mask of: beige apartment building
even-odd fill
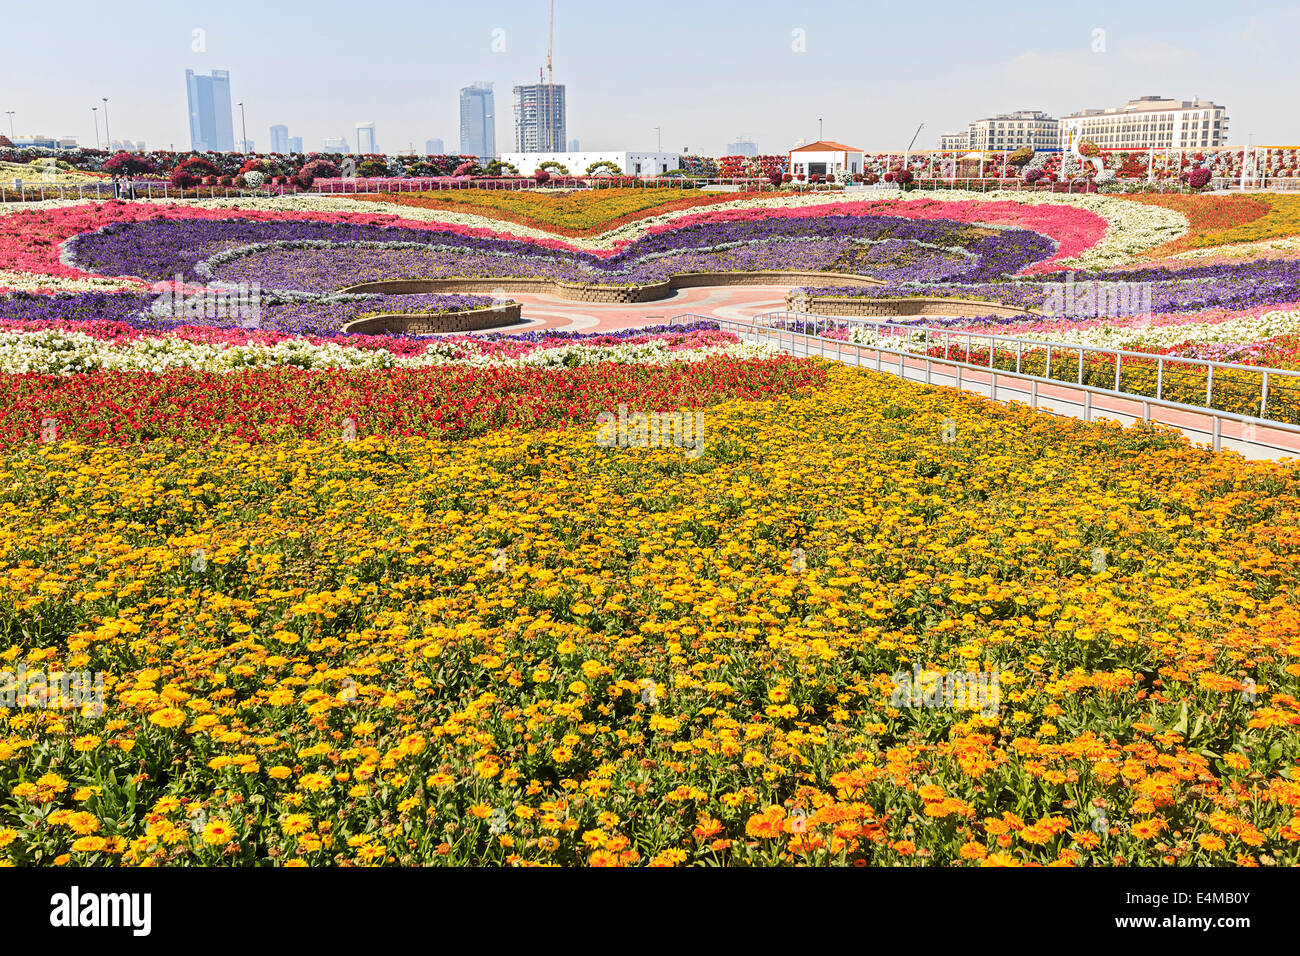
[[[1228,121],[1225,108],[1207,100],[1180,101],[1154,96],[1143,96],[1118,107],[1101,110],[1087,110],[1061,117],[1059,146],[1067,148],[1072,137],[1090,140],[1105,149],[1170,149],[1213,148],[1226,145]]]

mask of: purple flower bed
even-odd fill
[[[234,315],[200,317],[153,312],[156,295],[136,293],[88,293],[47,296],[28,293],[0,294],[0,318],[27,321],[120,321],[138,329],[162,333],[187,325],[199,325],[216,329],[254,329],[285,334],[327,337],[337,335],[344,324],[372,313],[446,313],[490,306],[493,300],[486,296],[425,294],[418,295],[288,298],[271,295],[261,297],[256,319]]]
[[[248,328],[237,320],[166,318],[151,311],[156,296],[138,293],[86,293],[47,295],[17,292],[0,295],[0,319],[33,322],[120,322],[144,331],[164,333],[185,325],[200,325],[211,328]],[[372,311],[420,311],[443,312],[491,304],[491,299],[480,296],[407,295],[367,297],[364,301],[332,303],[323,298],[310,302],[294,302],[264,297],[258,330],[295,335],[353,338],[336,332],[342,325]],[[569,332],[549,330],[489,333],[475,336],[490,341],[513,341],[535,343],[544,339],[579,341],[589,337],[623,338],[670,333],[687,333],[718,329],[717,322],[702,320],[687,324],[646,326],[606,332]],[[393,340],[428,337],[392,335]]]
[[[1155,269],[1093,272],[1074,276],[1075,286],[1081,296],[1090,282],[1135,284],[1133,301],[1149,282],[1151,313],[1192,312],[1218,308],[1239,309],[1300,300],[1300,261],[1269,260],[1259,262],[1216,265],[1183,270]],[[888,298],[905,296],[978,299],[1025,308],[1043,308],[1052,292],[1049,285],[1064,282],[1064,274],[1002,283],[968,283],[896,284],[872,287],[805,287],[800,290],[810,296]],[[1078,319],[1094,319],[1096,315],[1078,314]]]
[[[789,270],[865,272],[890,281],[942,281],[955,278],[976,281],[1003,276],[1054,253],[1052,241],[1024,230],[976,230],[964,223],[908,220],[895,217],[834,216],[707,224],[646,236],[610,257],[541,247],[523,240],[477,239],[443,231],[351,223],[161,220],[115,225],[69,241],[67,259],[90,271],[165,281],[178,274],[192,281],[214,274],[227,281],[257,283],[267,288],[328,292],[365,280],[459,276],[505,277],[530,276],[625,285],[659,281],[674,272]]]

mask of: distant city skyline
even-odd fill
[[[1267,0],[1226,17],[1206,0],[1188,0],[1172,18],[1162,9],[1105,0],[1017,21],[1013,30],[974,5],[938,0],[925,13],[944,30],[919,29],[915,10],[893,6],[866,8],[850,0],[810,0],[798,5],[756,0],[737,18],[731,5],[664,0],[630,32],[595,0],[556,0],[554,81],[566,87],[567,121],[589,149],[655,149],[660,127],[663,148],[722,155],[741,129],[765,153],[784,153],[798,140],[832,139],[870,150],[902,149],[923,121],[915,148],[934,148],[941,134],[962,129],[974,119],[1033,107],[1054,116],[1112,107],[1145,95],[1214,100],[1229,111],[1231,145],[1300,144],[1300,113],[1289,103],[1294,76],[1291,51],[1300,45],[1300,5]],[[493,83],[498,92],[536,83],[546,59],[548,5],[540,0],[505,0],[424,26],[428,9],[408,0],[375,0],[361,18],[342,0],[319,0],[308,42],[285,43],[285,36],[302,36],[299,11],[232,0],[217,14],[190,0],[137,0],[131,19],[102,17],[98,3],[70,0],[60,7],[59,70],[49,69],[49,44],[10,44],[0,65],[0,109],[13,111],[17,135],[73,136],[87,146],[96,141],[92,108],[108,97],[113,139],[190,146],[188,106],[180,97],[179,76],[228,71],[231,100],[244,102],[249,131],[285,124],[314,152],[327,137],[352,136],[356,116],[374,120],[388,145],[418,143],[459,126],[457,91],[475,78]],[[48,13],[37,5],[19,5],[5,14],[9,36],[40,36],[48,27]],[[498,151],[515,138],[510,109],[497,108],[494,129]]]

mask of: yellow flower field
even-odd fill
[[[894,864],[1293,865],[1300,861],[1300,619],[1294,585],[1300,548],[1300,485],[1294,467],[1199,451],[1171,432],[1066,421],[860,370],[832,367],[826,389],[704,410],[705,453],[599,446],[594,427],[489,435],[455,444],[421,439],[129,449],[58,442],[9,450],[0,461],[0,616],[7,669],[27,679],[28,705],[7,708],[0,737],[0,856],[16,863],[135,864]],[[103,709],[42,707],[31,676],[103,671]],[[929,672],[966,675],[948,705],[898,686]]]

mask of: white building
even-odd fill
[[[853,175],[864,171],[864,155],[862,150],[836,142],[823,140],[797,147],[788,152],[788,171],[793,177],[835,174],[837,177],[844,174]]]
[[[1153,96],[1143,96],[1118,107],[1101,110],[1087,110],[1061,117],[1059,146],[1067,148],[1072,134],[1076,139],[1087,139],[1104,149],[1163,149],[1212,148],[1226,145],[1228,121],[1225,108],[1207,100],[1179,101]]]
[[[1040,111],[1022,110],[977,120],[969,125],[966,148],[973,150],[1010,151],[1024,147],[1040,150],[1056,149],[1059,145],[1061,121]]]
[[[656,176],[679,168],[681,154],[676,152],[602,151],[598,152],[521,152],[503,153],[500,158],[518,169],[521,175],[530,175],[544,162],[550,161],[557,162],[567,169],[570,175],[577,176],[587,175],[587,168],[597,162],[612,162],[618,169],[621,175],[636,176],[644,178]]]
[[[939,142],[939,149],[943,151],[967,151],[970,147],[969,142],[969,131],[965,132],[952,134],[941,134]]]

